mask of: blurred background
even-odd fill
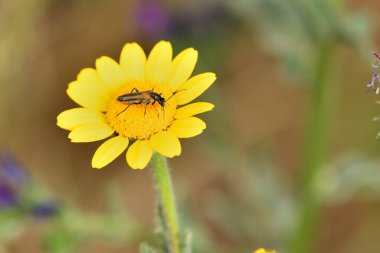
[[[56,127],[56,116],[62,111],[76,106],[66,95],[67,86],[84,67],[94,67],[95,59],[105,54],[117,60],[125,42],[138,42],[147,53],[158,40],[171,40],[176,54],[188,47],[197,48],[200,56],[195,73],[210,71],[217,73],[218,81],[197,101],[210,101],[217,106],[212,112],[202,115],[208,127],[202,135],[182,141],[182,156],[170,160],[182,225],[193,232],[193,252],[249,252],[258,247],[272,248],[284,252],[333,252],[337,253],[380,252],[380,142],[375,138],[380,129],[379,123],[372,120],[379,112],[378,97],[372,92],[367,93],[366,86],[372,76],[373,52],[380,48],[380,2],[373,0],[311,0],[212,0],[204,1],[144,0],[140,1],[124,0],[1,0],[0,5],[0,253],[138,252],[140,241],[155,242],[155,195],[149,170],[134,171],[126,166],[123,156],[102,170],[91,169],[91,157],[100,143],[72,144],[67,137],[68,132]]]

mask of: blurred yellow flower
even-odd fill
[[[126,156],[127,163],[134,169],[144,169],[149,162],[154,151],[170,158],[181,154],[180,138],[189,138],[200,134],[206,128],[206,124],[194,115],[212,110],[215,105],[205,102],[189,103],[203,93],[216,79],[215,73],[203,73],[190,78],[195,66],[198,55],[197,51],[192,48],[185,49],[172,60],[172,47],[170,42],[160,41],[153,48],[148,57],[137,43],[127,43],[122,50],[119,63],[108,57],[104,56],[96,60],[96,69],[88,68],[82,70],[77,76],[77,80],[70,83],[67,92],[70,98],[81,106],[63,112],[57,116],[57,125],[62,128],[71,131],[68,136],[72,142],[91,142],[109,138],[96,151],[92,160],[92,167],[97,168],[102,168],[111,162],[127,149]]]
[[[269,250],[262,248],[256,250],[252,253],[275,253],[277,252],[273,250]]]

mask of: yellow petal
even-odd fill
[[[127,81],[142,80],[146,79],[145,78],[145,74],[146,56],[142,48],[136,43],[127,43],[123,48],[121,53],[120,60],[120,64],[127,77]]]
[[[93,109],[99,111],[106,111],[109,97],[107,92],[93,84],[88,82],[74,81],[69,84],[68,90],[67,88],[67,93],[72,100],[78,104],[84,107]]]
[[[206,127],[206,125],[201,119],[194,117],[189,117],[183,119],[175,120],[172,124],[169,129],[170,132],[175,134],[178,138],[189,138],[201,134]]]
[[[214,105],[210,103],[204,102],[197,102],[178,108],[176,111],[174,117],[175,119],[179,119],[189,117],[198,114],[208,111],[212,110],[214,107]]]
[[[103,81],[109,88],[114,89],[121,85],[121,84],[126,82],[128,79],[125,72],[123,72],[123,70],[118,63],[109,57],[103,56],[98,59],[97,59],[95,64],[97,70],[100,77]]]
[[[127,152],[126,157],[127,162],[131,168],[136,169],[143,169],[146,167],[150,160],[152,155],[152,150],[147,140],[142,140],[140,141],[138,140],[132,144],[129,148]]]
[[[114,130],[105,123],[93,123],[89,124],[83,125],[71,131],[68,137],[70,138],[72,142],[91,142],[100,140],[104,139],[108,137],[114,133]]]
[[[146,79],[150,81],[154,81],[158,83],[161,83],[165,81],[168,75],[171,66],[172,56],[172,47],[170,42],[165,41],[161,41],[155,45],[152,50],[148,57],[146,68]]]
[[[195,67],[195,65],[197,61],[198,56],[198,52],[192,48],[188,48],[176,56],[172,63],[168,78],[166,82],[168,83],[172,91],[173,91],[177,90],[179,86],[183,84],[191,75]]]
[[[67,110],[61,113],[57,116],[57,125],[62,128],[68,130],[72,130],[77,127],[85,124],[92,123],[99,123],[104,122],[105,119],[104,114],[94,110],[86,108],[75,108],[73,109]]]
[[[107,87],[102,81],[96,70],[91,68],[86,68],[82,70],[81,70],[78,75],[77,78],[78,81],[82,83],[85,83],[92,86],[96,89],[100,90],[99,92],[104,93],[102,94],[110,96],[110,91]]]
[[[181,151],[181,146],[179,141],[177,137],[172,133],[167,131],[163,131],[155,134],[151,137],[150,142],[150,146],[159,153],[165,156],[172,158],[172,157],[180,155]]]
[[[209,88],[216,79],[216,77],[214,73],[204,73],[195,76],[191,78],[186,82],[182,85],[180,87],[178,90],[180,90],[177,95],[177,101],[178,105],[182,105],[190,102],[197,97],[202,94],[205,90]]]
[[[128,146],[129,142],[129,139],[125,137],[120,136],[116,136],[104,142],[96,151],[93,157],[92,162],[92,167],[100,169],[107,165],[117,158]]]

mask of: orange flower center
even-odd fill
[[[146,81],[133,81],[122,85],[113,95],[108,105],[106,117],[109,124],[119,135],[127,137],[134,140],[141,139],[147,139],[153,134],[165,130],[171,123],[177,107],[176,101],[172,93],[168,88],[162,85],[156,85],[155,83]]]

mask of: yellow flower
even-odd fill
[[[261,249],[258,249],[252,253],[276,253],[276,251],[272,250],[268,250],[263,248],[259,248]]]
[[[261,248],[256,250],[252,253],[275,253],[277,252],[273,250],[263,249],[265,248]]]
[[[127,43],[122,50],[119,63],[108,57],[103,56],[95,61],[96,69],[88,68],[82,70],[77,76],[77,80],[70,83],[67,92],[70,98],[82,107],[67,110],[57,116],[57,126],[71,131],[68,136],[72,142],[91,142],[109,138],[96,151],[92,160],[92,167],[97,168],[102,168],[111,162],[127,149],[126,156],[127,163],[134,169],[143,169],[149,162],[154,151],[171,158],[180,155],[182,149],[178,138],[188,138],[198,135],[206,128],[206,124],[194,115],[212,110],[214,105],[204,102],[189,103],[203,93],[215,81],[216,77],[214,73],[203,73],[190,78],[195,66],[198,55],[197,51],[192,48],[185,49],[172,60],[172,47],[170,42],[160,41],[153,48],[148,57],[137,43]]]

